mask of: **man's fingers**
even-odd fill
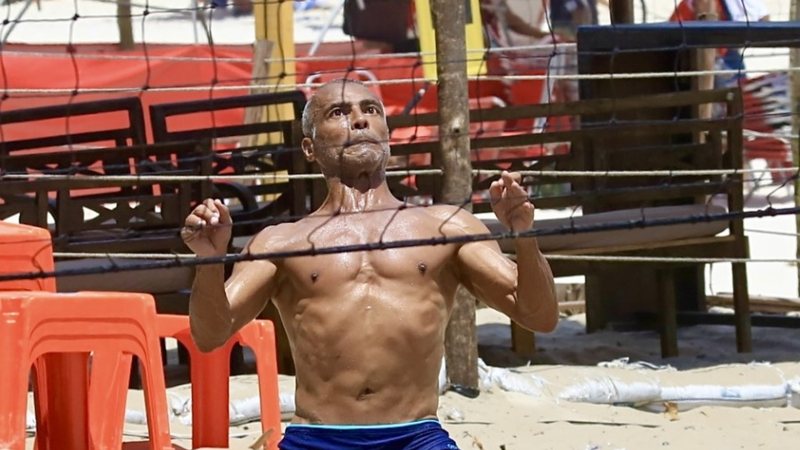
[[[219,223],[226,225],[232,225],[232,219],[228,208],[221,200],[215,199],[214,203],[217,208],[219,215]]]
[[[229,210],[220,200],[210,199],[206,199],[196,207],[186,219],[185,223],[185,227],[197,230],[209,225],[214,226],[221,224],[230,225],[232,221]]]
[[[192,215],[198,217],[202,222],[201,226],[210,225],[218,225],[220,222],[221,214],[219,205],[215,203],[217,200],[210,199],[206,199],[193,210]],[[227,217],[230,218],[229,214]]]
[[[213,225],[217,225],[219,222],[220,214],[217,205],[215,204],[215,200],[209,198],[205,200],[203,204],[206,208],[206,212],[205,219],[208,224]]]
[[[489,190],[490,198],[491,203],[495,203],[501,199],[503,195],[503,187],[501,181],[495,181],[491,183]]]
[[[521,183],[522,178],[520,173],[516,172],[511,173],[506,171],[501,171],[501,178],[506,188],[508,188],[516,184]]]
[[[521,183],[522,177],[520,173],[518,172],[511,172],[503,171],[503,177],[505,181],[506,179],[507,186],[509,186],[513,183]]]

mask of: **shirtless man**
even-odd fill
[[[236,330],[257,316],[269,300],[274,301],[285,324],[296,367],[296,415],[280,444],[281,449],[373,449],[377,448],[452,449],[457,448],[436,420],[438,403],[438,374],[443,353],[445,331],[458,284],[463,284],[480,299],[530,330],[550,332],[558,321],[552,273],[534,237],[516,241],[517,264],[504,257],[495,241],[402,248],[240,262],[226,283],[221,265],[200,265],[197,270],[190,303],[191,330],[198,347],[208,351],[226,342]],[[303,115],[303,152],[309,161],[317,161],[327,181],[329,195],[318,210],[298,222],[267,227],[251,240],[244,252],[258,254],[380,242],[447,237],[488,233],[487,228],[474,215],[455,206],[408,207],[392,195],[385,180],[385,168],[390,155],[388,130],[381,101],[359,82],[339,80],[324,85],[310,100]],[[182,234],[187,245],[200,257],[224,256],[231,234],[230,212],[220,201],[208,199],[187,216]],[[512,230],[523,231],[532,228],[534,208],[513,175],[505,173],[490,188],[494,212],[502,223]]]

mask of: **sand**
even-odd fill
[[[583,332],[584,316],[578,315],[562,319],[554,334],[538,336],[539,352],[555,363],[482,368],[482,391],[474,400],[449,391],[440,397],[439,418],[462,449],[645,449],[669,447],[683,449],[735,448],[788,449],[800,438],[800,363],[795,361],[800,351],[800,330],[754,328],[754,354],[738,355],[733,351],[733,327],[713,326],[686,327],[679,330],[682,357],[665,359],[658,357],[658,338],[654,332],[599,332],[588,335]],[[477,316],[481,356],[504,354],[510,358],[510,334],[507,318],[491,309],[480,309]],[[230,449],[248,449],[260,435],[257,422],[232,426]],[[231,377],[231,402],[236,404],[257,394],[254,375]],[[190,449],[191,428],[175,416],[170,425],[177,446]],[[142,424],[126,424],[127,440],[134,440],[146,430]],[[170,398],[189,398],[189,385],[170,387]],[[142,411],[141,392],[131,390],[128,408]],[[293,377],[281,376],[281,394],[291,394],[294,384]]]

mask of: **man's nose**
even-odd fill
[[[368,128],[369,126],[366,116],[357,108],[354,108],[351,114],[351,128],[359,130]]]

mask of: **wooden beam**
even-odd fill
[[[252,61],[253,61],[251,85],[250,94],[256,94],[265,93],[268,91],[258,86],[265,82],[268,78],[270,64],[267,61],[271,54],[274,46],[272,42],[267,40],[259,39],[255,42]],[[264,106],[254,106],[245,108],[244,124],[251,124],[260,122],[266,111]],[[247,147],[258,145],[259,135],[246,135],[241,145]]]
[[[134,41],[132,23],[132,19],[131,0],[117,0],[117,19],[120,39],[119,42],[119,48],[122,50],[132,50],[134,47]]]
[[[800,311],[800,302],[796,299],[789,299],[776,297],[758,296],[750,295],[750,310],[754,313],[771,313],[784,314],[790,312],[795,312]],[[709,306],[718,306],[722,307],[733,308],[734,304],[733,295],[728,293],[723,293],[716,295],[710,295],[706,296],[706,304]]]
[[[578,51],[600,52],[605,51],[617,54],[623,50],[640,50],[650,55],[664,51],[673,51],[679,48],[720,47],[800,47],[800,41],[796,39],[799,27],[797,23],[789,21],[777,22],[770,22],[689,21],[681,23],[671,22],[626,25],[621,27],[595,26],[578,27]]]
[[[253,12],[255,20],[255,41],[268,41],[273,43],[266,76],[254,83],[260,85],[276,85],[280,86],[278,90],[293,90],[295,86],[296,80],[295,46],[293,26],[294,22],[293,2],[282,1],[263,1],[253,2]],[[266,107],[263,113],[268,121],[297,119],[290,104]],[[270,144],[282,144],[280,134],[271,133],[266,136],[266,142]]]
[[[633,0],[611,0],[609,4],[609,9],[611,17],[612,24],[634,23],[634,15]]]

